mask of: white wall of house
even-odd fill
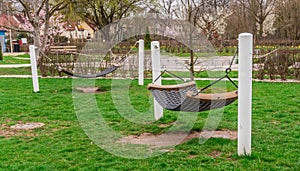
[[[71,31],[69,30],[67,30],[62,33],[61,36],[64,36],[68,38],[77,39],[87,38],[89,33],[87,30],[81,31],[80,31],[76,29]]]
[[[0,49],[2,52],[6,52],[5,42],[5,38],[4,35],[0,35],[0,42],[2,49]]]
[[[90,29],[78,30],[77,26],[74,30],[67,30],[62,33],[61,36],[64,36],[70,39],[70,38],[75,39],[80,39],[85,38],[86,40],[89,36],[90,37],[92,38],[94,34],[93,32],[95,31],[90,31],[93,29]]]

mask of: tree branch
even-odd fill
[[[24,11],[26,14],[30,22],[34,20],[33,19],[32,17],[29,13],[30,9],[27,4],[24,4],[26,3],[22,0],[18,0],[21,4],[25,10]]]
[[[0,28],[3,28],[12,30],[18,32],[32,33],[33,33],[33,31],[22,29],[17,28],[4,25],[0,25]]]
[[[50,16],[51,16],[57,11],[59,11],[65,8],[66,6],[67,8],[67,4],[63,1],[59,3],[52,7],[49,11]]]
[[[36,14],[39,14],[43,8],[46,2],[50,0],[43,0],[42,3],[39,8],[36,12]]]

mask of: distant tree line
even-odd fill
[[[20,31],[27,32],[33,35],[36,45],[43,49],[49,41],[47,36],[40,36],[47,34],[52,30],[50,21],[57,21],[58,16],[64,16],[64,20],[83,20],[98,30],[102,30],[105,26],[117,21],[122,18],[144,12],[151,11],[156,11],[172,19],[189,21],[193,25],[200,29],[210,40],[231,39],[236,39],[239,33],[244,32],[248,32],[253,33],[256,39],[270,38],[283,39],[300,40],[300,0],[203,0],[125,0],[53,0],[0,0],[0,12],[4,13],[9,10],[10,12],[23,14],[28,30],[18,30]],[[104,30],[104,33],[110,33]]]

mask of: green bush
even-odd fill
[[[147,26],[146,30],[146,34],[144,38],[145,45],[145,49],[150,49],[151,47],[151,40],[149,28]]]

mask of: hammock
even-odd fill
[[[201,91],[205,90],[225,78],[227,78],[237,89],[238,87],[228,75],[231,71],[231,67],[235,58],[237,50],[232,59],[229,67],[225,71],[226,75],[222,77],[203,88],[198,91],[195,81],[188,82],[180,84],[174,85],[156,85],[155,82],[166,72],[184,81],[183,79],[170,72],[165,70],[155,79],[153,83],[148,85],[148,88],[152,93],[156,101],[164,108],[168,110],[176,111],[197,112],[205,111],[223,107],[232,103],[239,97],[237,91],[215,94],[206,94]]]
[[[99,73],[95,74],[90,74],[82,75],[76,74],[70,71],[69,71],[61,66],[57,64],[49,57],[44,53],[40,51],[40,53],[50,61],[55,67],[59,72],[62,72],[70,76],[72,76],[82,78],[93,78],[102,77],[106,76],[106,75],[111,73],[118,69],[121,65],[121,63],[122,63],[126,60],[128,56],[134,48],[138,42],[136,42],[130,50],[124,55],[121,58],[118,62],[113,64],[109,67],[105,69]]]
[[[167,86],[167,85],[162,86],[162,85],[149,84],[148,86],[148,90],[151,90],[152,93],[157,102],[164,108],[170,110],[178,111],[181,107],[181,105],[185,99],[185,96],[188,91],[190,91],[196,93],[197,93],[196,83],[194,82],[190,82],[188,83],[179,84],[175,85],[171,85]]]
[[[195,112],[199,112],[214,109],[223,107],[230,104],[235,101],[238,97],[237,91],[230,92],[217,94],[209,94],[199,93],[196,87],[196,83],[194,81],[175,85],[161,85],[149,84],[147,89],[151,91],[156,101],[164,108],[168,110],[177,111]]]
[[[90,78],[103,77],[110,73],[114,72],[116,70],[121,66],[117,65],[112,65],[112,66],[106,69],[99,73],[95,74],[85,75],[81,75],[75,74],[63,68],[59,67],[57,70],[66,74],[70,76],[78,77],[83,78]]]

